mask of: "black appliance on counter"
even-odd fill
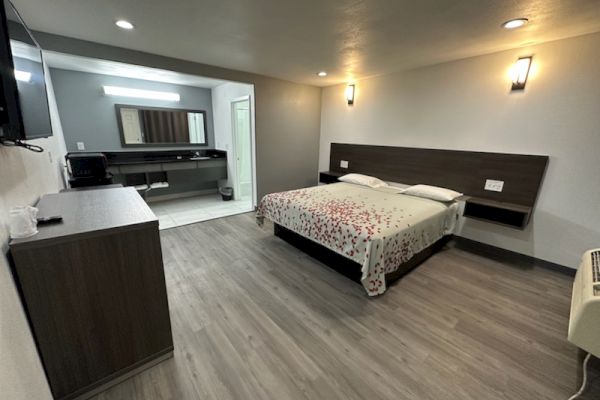
[[[107,157],[102,153],[77,153],[68,153],[65,157],[69,173],[69,184],[71,188],[75,188],[89,186],[107,185],[112,184],[112,174],[107,172]]]

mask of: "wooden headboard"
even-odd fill
[[[459,191],[470,196],[531,207],[535,204],[548,161],[548,156],[446,150],[332,143],[330,157],[330,171],[340,173],[360,173],[375,176],[383,180],[409,184],[426,184],[444,187]],[[504,181],[503,192],[496,192],[484,190],[486,179],[499,180]],[[342,160],[350,162],[347,169],[339,167]]]

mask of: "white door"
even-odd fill
[[[251,130],[250,107],[250,101],[246,99],[232,102],[232,116],[233,148],[236,167],[235,165],[234,193],[236,200],[252,200],[252,149]]]

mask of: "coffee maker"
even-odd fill
[[[107,157],[102,153],[86,153],[76,152],[74,153],[68,153],[65,157],[69,174],[69,184],[71,188],[76,188],[90,186],[108,185],[112,183],[112,174],[107,172]]]

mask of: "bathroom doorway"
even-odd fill
[[[235,166],[234,192],[236,200],[240,200],[253,201],[252,196],[253,195],[252,150],[251,102],[249,95],[236,99],[231,102],[233,147]]]

